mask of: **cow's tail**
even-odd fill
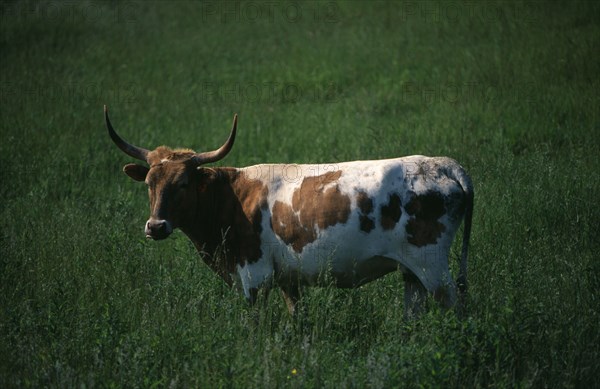
[[[474,201],[474,189],[470,178],[462,168],[459,168],[455,173],[455,178],[461,186],[465,196],[465,210],[463,236],[462,247],[457,284],[458,290],[463,299],[466,294],[468,285],[467,282],[467,261],[469,244],[471,232],[472,221]]]

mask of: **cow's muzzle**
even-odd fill
[[[145,229],[145,233],[147,238],[151,238],[155,240],[161,240],[167,238],[172,232],[172,226],[167,220],[163,220],[149,219],[146,224]]]

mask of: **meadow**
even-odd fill
[[[258,2],[59,2],[13,1],[0,3],[0,387],[320,387],[373,388],[520,387],[588,388],[600,386],[600,222],[600,3],[591,1],[391,2]],[[161,243],[144,239],[143,227],[149,213],[146,187],[124,176],[121,166],[132,161],[112,144],[103,122],[103,104],[108,104],[115,129],[128,141],[150,149],[162,144],[204,151],[218,147],[226,138],[234,112],[240,115],[236,147],[219,166],[244,166],[259,163],[324,163],[420,154],[451,156],[469,171],[475,186],[475,207],[469,264],[469,310],[464,320],[432,306],[419,320],[404,320],[402,274],[392,274],[357,289],[312,288],[305,291],[302,302],[304,314],[294,320],[277,292],[255,310],[208,269],[181,231]],[[456,269],[460,249],[458,239],[452,251],[452,267]]]

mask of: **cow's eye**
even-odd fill
[[[180,185],[179,183],[179,188],[180,190],[184,190],[188,188],[189,184],[187,183],[181,183]]]

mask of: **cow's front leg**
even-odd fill
[[[267,264],[265,260],[262,259],[253,263],[246,262],[244,265],[238,265],[237,268],[238,277],[241,282],[242,290],[246,299],[251,305],[255,304],[258,298],[259,292],[262,288],[267,290],[265,296],[268,296],[268,290],[270,289],[272,282],[272,276],[273,272],[272,267]]]
[[[300,291],[298,285],[290,285],[280,286],[281,292],[289,312],[291,316],[295,317],[297,314],[297,303],[300,297]]]
[[[255,306],[259,300],[263,302],[262,307],[266,307],[271,289],[271,287],[266,285],[261,288],[251,288],[249,292],[250,292],[250,298],[246,297],[247,300],[250,306]]]

